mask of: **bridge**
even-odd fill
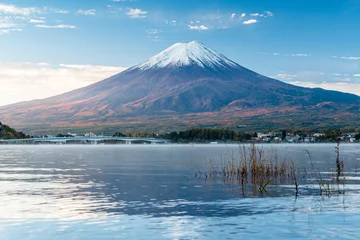
[[[170,140],[166,139],[146,138],[139,138],[117,137],[54,137],[52,138],[36,138],[18,139],[14,139],[4,140],[0,139],[0,144],[27,144],[54,143],[61,144],[74,143],[93,144],[97,144],[100,142],[124,142],[127,144],[131,144],[134,142],[141,142],[155,144],[161,144],[170,143]]]

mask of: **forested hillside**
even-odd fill
[[[10,127],[11,126],[3,125],[0,121],[0,139],[15,139],[19,138],[20,139],[25,138],[29,138],[29,136],[21,132],[17,132],[16,130]]]

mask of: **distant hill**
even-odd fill
[[[0,121],[0,139],[18,139],[29,138],[29,136],[21,132],[18,132],[14,129],[6,125],[3,125]]]
[[[192,127],[232,127],[244,125],[253,129],[284,127],[331,126],[346,126],[358,123],[360,119],[360,97],[356,95],[334,91],[329,91],[318,88],[314,89],[295,86],[261,75],[243,67],[215,51],[197,42],[177,43],[145,62],[109,78],[86,87],[60,95],[45,99],[19,103],[0,107],[0,116],[9,123],[22,129],[31,129],[36,132],[48,129],[110,129],[129,128],[143,130],[155,129],[165,130],[184,129]]]

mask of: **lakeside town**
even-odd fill
[[[208,129],[191,129],[191,130],[175,132],[159,133],[120,133],[118,132],[112,135],[97,134],[92,132],[81,134],[72,133],[53,135],[47,135],[33,136],[33,138],[76,138],[80,137],[91,138],[102,138],[121,137],[134,138],[169,139],[173,143],[226,143],[245,142],[266,143],[324,143],[335,142],[339,140],[344,143],[360,143],[360,132],[340,132],[335,130],[320,132],[300,132],[274,131],[249,133],[245,133],[228,130]]]

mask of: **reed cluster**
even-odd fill
[[[239,183],[243,185],[249,184],[258,185],[260,191],[265,191],[266,186],[270,184],[287,183],[296,184],[296,189],[298,189],[298,185],[296,177],[295,165],[293,161],[287,161],[286,159],[280,160],[276,152],[271,152],[273,151],[266,152],[261,148],[257,147],[254,142],[250,145],[242,145],[240,155],[241,155],[240,160],[235,158],[233,153],[229,153],[224,157],[222,156],[220,168],[216,166],[211,158],[208,163],[209,168],[208,172],[204,174],[199,171],[200,175],[196,174],[198,176],[203,175],[207,178],[215,178],[220,177],[229,180],[238,180]]]
[[[221,162],[220,166],[214,164],[213,160],[208,160],[208,172],[202,173],[199,169],[196,176],[214,179],[217,178],[222,178],[224,183],[237,182],[244,187],[249,184],[257,187],[260,192],[266,192],[266,187],[269,185],[294,185],[296,196],[299,194],[299,179],[303,184],[309,173],[312,179],[316,179],[320,195],[332,196],[335,193],[341,193],[339,186],[341,182],[344,184],[344,163],[340,159],[340,148],[338,143],[336,147],[336,168],[332,175],[331,180],[325,180],[320,171],[314,167],[310,152],[307,151],[310,161],[311,170],[309,172],[305,169],[301,172],[296,170],[295,163],[291,158],[287,159],[281,159],[278,155],[276,151],[270,151],[266,152],[261,148],[252,143],[253,144],[240,146],[240,159],[235,157],[233,153],[229,153],[221,157]]]

